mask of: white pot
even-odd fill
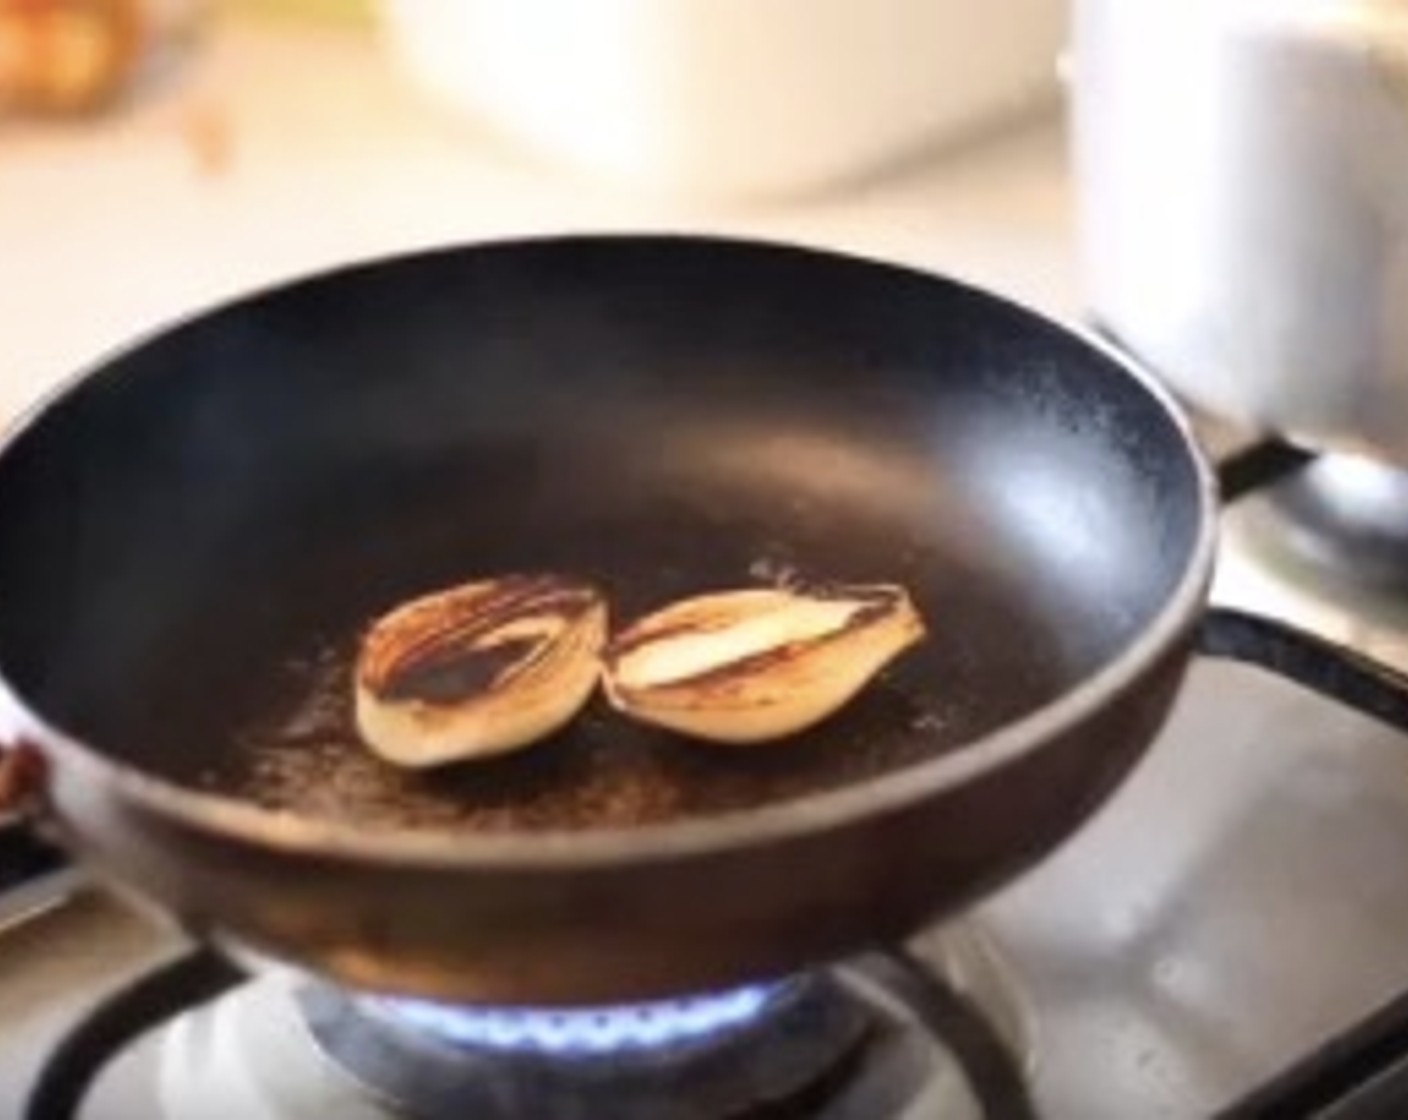
[[[1082,269],[1087,302],[1105,326],[1190,401],[1245,425],[1282,432],[1321,448],[1388,459],[1408,469],[1408,143],[1408,0],[1081,0],[1076,6],[1072,115]]]
[[[819,187],[870,170],[1024,105],[1054,88],[1054,64],[1064,33],[1064,0],[659,0],[381,0],[385,25],[398,58],[425,89],[545,157],[592,175],[656,189],[717,194],[778,193]]]

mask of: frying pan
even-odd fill
[[[564,1004],[652,997],[777,975],[901,935],[971,903],[1037,861],[1086,819],[1127,774],[1163,721],[1189,657],[1213,560],[1215,484],[1170,401],[1112,352],[992,295],[931,275],[802,248],[701,238],[584,237],[489,244],[355,266],[252,296],[153,336],[78,379],[28,418],[0,453],[0,657],[8,742],[33,779],[29,808],[41,826],[99,873],[246,960],[289,963],[359,988],[447,999]],[[546,568],[598,580],[620,619],[687,594],[783,579],[900,582],[912,591],[931,636],[840,715],[794,741],[744,749],[708,747],[625,723],[597,704],[563,734],[508,759],[410,775],[373,761],[347,725],[345,659],[360,625],[405,597],[479,575]]]

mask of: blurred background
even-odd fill
[[[958,273],[1060,312],[1073,308],[1071,241],[1059,63],[1068,21],[1064,0],[603,0],[0,0],[0,414],[9,415],[47,385],[125,341],[239,291],[345,260],[465,239],[584,229],[704,230],[754,234],[846,248]]]

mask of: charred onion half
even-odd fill
[[[581,581],[559,575],[516,575],[470,583],[424,596],[381,616],[364,635],[355,671],[355,713],[358,730],[367,745],[384,760],[405,767],[430,767],[464,759],[497,755],[523,748],[563,727],[583,707],[596,687],[607,629],[607,607],[601,592]]]
[[[793,735],[827,718],[841,708],[893,659],[924,636],[924,623],[906,591],[897,585],[865,585],[811,592],[768,588],[714,593],[678,602],[632,624],[608,643],[603,659],[605,689],[612,706],[636,719],[704,740],[744,745]]]

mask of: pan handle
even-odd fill
[[[29,746],[0,747],[0,932],[41,915],[66,902],[82,886],[83,874],[59,847],[44,837],[36,825],[44,776],[43,758]]]
[[[1273,618],[1215,606],[1204,615],[1197,637],[1197,650],[1204,655],[1256,665],[1402,731],[1408,732],[1408,676],[1333,642]]]
[[[0,825],[10,823],[12,819],[27,815],[27,810],[43,784],[45,768],[42,755],[28,743],[21,741],[12,745],[0,744]]]

